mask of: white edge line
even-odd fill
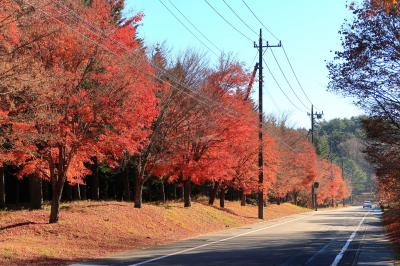
[[[226,238],[215,241],[198,246],[182,250],[172,253],[168,254],[158,257],[146,260],[135,264],[129,265],[130,266],[137,266],[164,259],[165,258],[184,253],[194,250],[198,249],[218,243],[223,242],[240,237],[246,235],[261,231],[267,229],[281,225],[300,220],[307,218],[314,215],[316,213],[314,213],[310,215],[302,216],[302,217],[290,220],[280,223],[275,224],[261,228],[251,231],[246,232]]]
[[[340,252],[335,258],[331,265],[332,266],[337,266],[343,257],[346,251],[350,244],[353,240],[361,226],[364,221],[366,217],[370,212],[369,210],[360,221],[357,227],[346,242],[344,246],[342,248]]]

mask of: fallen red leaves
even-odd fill
[[[226,202],[226,209],[222,210],[215,207],[209,207],[201,202],[194,202],[192,208],[183,208],[181,202],[170,202],[164,205],[146,204],[139,210],[134,208],[132,203],[110,201],[106,202],[78,202],[63,204],[59,224],[47,224],[48,210],[28,211],[29,210],[0,212],[0,265],[57,265],[104,256],[117,252],[160,244],[166,242],[185,238],[209,232],[256,222],[257,212],[257,206],[240,206],[238,202]],[[266,210],[266,217],[270,219],[307,211],[308,210],[290,204],[270,205]]]

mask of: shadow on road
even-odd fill
[[[147,261],[144,265],[188,265],[192,266],[209,265],[319,265],[330,265],[346,243],[361,219],[368,212],[363,210],[358,211],[353,209],[353,211],[337,213],[323,213],[317,214],[325,217],[317,220],[310,219],[311,226],[319,226],[320,230],[302,230],[305,223],[296,228],[297,223],[281,225],[280,230],[274,229],[261,231],[220,242],[215,242],[226,236],[218,235],[211,237],[202,237],[160,246],[150,249],[122,254],[118,257],[85,262],[79,265],[131,265],[142,262]],[[340,265],[351,265],[360,259],[383,265],[390,265],[383,263],[390,260],[390,252],[384,252],[388,247],[388,243],[382,240],[382,225],[379,218],[380,213],[370,212],[371,216],[376,219],[367,220],[349,246],[342,260]],[[201,247],[183,252],[183,250],[201,246]],[[340,229],[338,224],[346,225],[348,226]],[[368,257],[368,253],[378,255]],[[321,228],[331,228],[328,230],[321,230]],[[369,253],[361,252],[366,249]]]

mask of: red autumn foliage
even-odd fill
[[[351,189],[344,180],[341,174],[341,170],[339,166],[333,164],[327,160],[321,160],[318,165],[319,165],[319,174],[317,180],[320,184],[318,190],[318,203],[323,204],[321,203],[329,204],[336,203],[336,201],[345,198],[349,196],[351,192]]]
[[[143,146],[150,131],[150,125],[158,111],[155,94],[159,87],[148,74],[154,71],[147,62],[140,44],[135,38],[136,32],[136,21],[140,20],[140,15],[121,26],[112,23],[111,8],[107,1],[92,1],[90,8],[82,5],[70,7],[101,30],[109,33],[106,39],[99,36],[77,21],[70,21],[67,17],[62,15],[62,9],[55,5],[47,5],[45,12],[53,14],[51,18],[36,11],[30,18],[34,25],[24,32],[25,37],[29,38],[47,28],[51,38],[40,39],[32,44],[32,52],[41,70],[41,75],[47,79],[40,86],[30,87],[31,97],[15,106],[16,111],[8,113],[8,123],[13,125],[12,130],[15,137],[14,145],[20,144],[19,150],[23,149],[30,157],[23,167],[21,174],[34,174],[50,179],[53,185],[53,202],[50,222],[56,222],[58,218],[58,207],[64,180],[74,183],[82,182],[82,178],[90,172],[83,164],[95,156],[103,160],[115,161],[125,153],[135,154]],[[118,55],[123,53],[124,49],[135,50],[139,68],[120,62]],[[85,33],[91,41],[81,38],[77,32]]]
[[[136,36],[138,24],[144,14],[138,14],[119,23],[115,21],[114,7],[107,0],[93,0],[89,6],[76,1],[66,1],[64,5],[51,3],[38,9],[31,9],[18,18],[18,24],[12,19],[5,25],[0,37],[0,46],[6,50],[13,50],[16,57],[6,58],[2,68],[17,69],[11,81],[7,75],[6,81],[14,85],[2,90],[0,112],[1,142],[0,163],[11,161],[20,168],[19,177],[33,175],[52,182],[52,205],[50,222],[57,222],[61,195],[65,180],[71,184],[80,184],[85,182],[84,178],[92,172],[84,164],[102,161],[115,168],[120,162],[131,157],[136,161],[135,207],[141,207],[141,192],[144,182],[152,176],[183,183],[185,187],[185,204],[190,206],[190,184],[219,183],[223,195],[228,187],[239,190],[245,195],[258,192],[258,167],[257,114],[254,109],[254,104],[243,97],[252,78],[241,64],[222,58],[219,66],[215,69],[198,70],[200,78],[191,78],[188,68],[195,66],[201,68],[195,59],[186,65],[179,63],[166,74],[165,58],[159,53],[151,63],[146,54],[146,50]],[[296,198],[302,193],[305,198],[313,181],[320,181],[322,188],[318,198],[321,203],[346,197],[350,192],[337,167],[329,165],[324,161],[319,162],[314,148],[303,132],[267,123],[264,127],[264,184],[265,198],[271,196],[279,199],[291,194]],[[6,0],[0,10],[0,21],[7,21],[26,8]],[[25,68],[15,68],[23,61]],[[193,87],[191,92],[184,86]]]

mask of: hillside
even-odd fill
[[[354,117],[350,119],[332,119],[334,120],[320,122],[316,128],[316,144],[317,152],[320,157],[332,159],[335,163],[341,166],[343,171],[343,175],[351,180],[352,187],[353,191],[352,195],[357,196],[367,192],[368,193],[375,191],[374,182],[375,171],[367,161],[363,152],[365,148],[365,133],[362,126],[362,121],[363,117]]]
[[[240,206],[239,202],[226,201],[226,209],[207,206],[204,201],[194,202],[192,208],[183,208],[181,202],[169,202],[165,204],[144,204],[143,208],[139,210],[134,208],[132,203],[111,201],[95,202],[83,201],[63,204],[59,224],[47,224],[48,206],[43,210],[30,211],[26,210],[18,211],[0,212],[0,265],[54,265],[65,264],[76,261],[105,256],[116,252],[160,244],[166,242],[190,237],[210,232],[257,222],[257,206]],[[279,205],[271,205],[266,208],[266,219],[272,219],[308,211],[307,209],[299,207],[287,203]]]

